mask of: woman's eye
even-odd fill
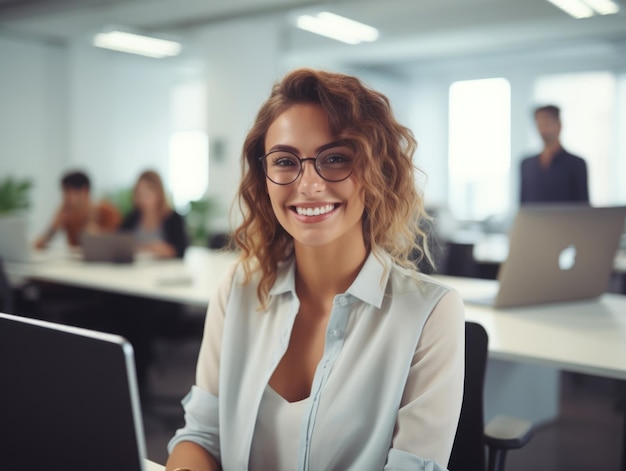
[[[275,158],[274,158],[272,162],[272,165],[282,167],[296,166],[298,165],[296,161],[293,157],[280,156]]]
[[[325,157],[324,158],[322,164],[324,165],[328,165],[347,164],[351,162],[351,159],[345,155],[336,153],[337,154],[331,154]]]
[[[348,160],[346,157],[340,154],[332,154],[334,155],[330,155],[327,159],[327,162],[331,163],[336,162],[342,162]]]

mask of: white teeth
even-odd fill
[[[334,204],[328,204],[321,207],[310,208],[312,207],[305,208],[301,207],[296,207],[296,210],[299,215],[308,216],[315,216],[325,214],[333,210],[335,206]]]

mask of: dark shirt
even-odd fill
[[[524,159],[521,164],[521,196],[519,201],[523,204],[527,203],[560,202],[589,202],[587,168],[585,161],[581,158],[561,149],[554,157],[548,169],[540,166],[539,155]]]
[[[176,257],[182,258],[188,245],[188,239],[186,231],[185,222],[181,215],[172,210],[163,220],[162,225],[162,229],[164,241],[174,247],[176,252]],[[132,210],[124,219],[120,227],[120,231],[134,231],[139,225],[141,217],[141,213],[137,210]]]

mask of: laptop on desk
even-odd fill
[[[493,294],[479,298],[466,298],[467,303],[489,305],[499,308],[578,300],[598,297],[608,289],[615,257],[626,218],[626,207],[594,207],[583,205],[531,205],[519,208],[509,235],[509,251],[507,260],[500,266]]]
[[[37,470],[144,471],[146,466],[143,427],[131,345],[123,337],[20,317],[0,313],[0,444],[0,470],[22,469]]]
[[[80,239],[83,255],[83,260],[87,262],[129,263],[133,262],[135,258],[135,240],[132,234],[128,233],[96,233],[82,232]]]

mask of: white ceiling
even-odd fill
[[[329,1],[307,0],[0,0],[0,34],[16,35],[57,41],[96,31],[107,25],[116,24],[152,31],[175,33],[183,35],[197,27],[221,21],[269,14],[284,15],[286,51],[301,58],[323,56],[352,61],[384,64],[453,56],[469,56],[478,54],[515,52],[553,48],[586,48],[600,45],[626,55],[626,7],[617,15],[575,20],[544,0],[339,0]],[[297,30],[290,25],[290,19],[296,12],[328,10],[380,28],[381,39],[373,44],[350,46]]]

